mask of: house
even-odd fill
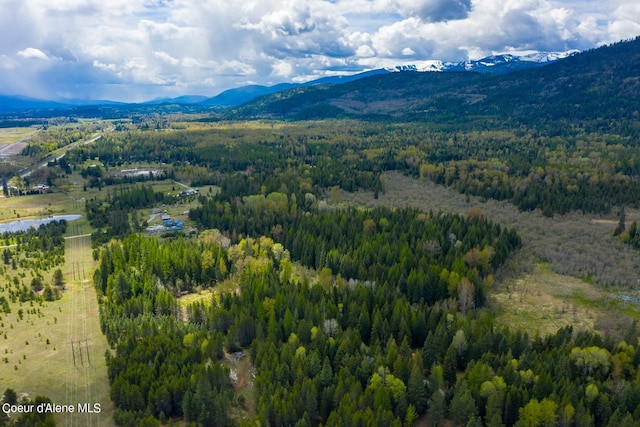
[[[183,224],[181,220],[170,220],[170,219],[164,222],[166,232],[167,231],[178,231],[182,229],[183,225]]]
[[[181,196],[191,196],[200,194],[200,190],[197,188],[193,189],[191,188],[186,190],[180,191],[178,195]]]
[[[37,184],[31,188],[31,193],[47,193],[51,192],[51,190],[49,186],[44,184]]]
[[[164,227],[160,225],[153,225],[155,226],[150,226],[146,228],[146,231],[153,234],[156,233],[160,233],[165,231],[165,227]]]

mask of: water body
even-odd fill
[[[26,231],[30,228],[36,228],[36,229],[42,225],[50,223],[50,222],[64,220],[69,221],[73,221],[78,219],[82,217],[82,215],[58,215],[40,219],[32,219],[18,220],[4,223],[0,223],[0,234],[7,232],[12,233],[23,231]]]

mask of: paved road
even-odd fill
[[[102,134],[95,134],[91,139],[79,141],[72,143],[53,151],[52,153],[43,159],[36,163],[20,170],[19,173],[22,178],[24,178],[32,174],[36,170],[43,167],[47,166],[49,162],[62,158],[68,151],[77,147],[83,145],[94,142],[95,141],[102,137]]]

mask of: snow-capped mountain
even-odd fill
[[[388,71],[393,72],[409,71],[428,72],[463,71],[472,71],[484,73],[502,74],[521,69],[530,68],[545,65],[549,63],[575,54],[579,52],[577,49],[564,52],[537,52],[533,51],[499,54],[490,56],[476,60],[470,60],[459,62],[445,62],[437,60],[431,60],[419,61],[409,64],[405,64],[384,68]]]

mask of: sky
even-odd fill
[[[381,67],[408,64],[425,60],[459,61],[481,58],[492,54],[519,51],[552,51],[583,50],[640,36],[640,2],[634,0],[242,0],[0,0],[0,94],[27,96],[48,99],[103,99],[132,102],[190,94],[212,96],[230,88],[251,84],[271,85],[283,82],[301,82],[332,75],[351,74]]]

